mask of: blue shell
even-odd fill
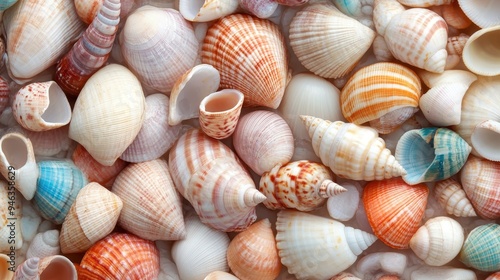
[[[496,271],[500,270],[500,225],[491,223],[491,224],[482,225],[475,228],[469,233],[459,254],[459,260],[468,266],[483,271]]]
[[[358,17],[362,15],[362,9],[361,11],[362,6],[360,0],[332,0],[332,1],[337,8],[343,13],[348,16],[353,17]]]
[[[3,11],[14,5],[18,0],[0,0],[0,11]]]
[[[413,185],[424,182],[430,182],[442,180],[449,178],[458,172],[464,165],[471,151],[471,147],[456,133],[449,129],[443,128],[428,127],[420,129],[410,130],[403,134],[398,142],[395,153],[395,158],[403,167],[408,173],[402,177],[407,184]]]
[[[34,197],[32,201],[35,207],[43,217],[57,224],[62,224],[72,205],[75,200],[78,193],[88,182],[82,171],[75,166],[71,161],[65,160],[48,160],[38,162],[39,172],[39,177],[37,183],[37,189]]]

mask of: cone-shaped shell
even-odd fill
[[[462,55],[464,47],[470,36],[464,33],[462,33],[456,36],[449,36],[448,41],[446,49],[448,53],[448,55],[445,69],[452,69],[456,67],[462,60]]]
[[[66,256],[60,255],[51,256],[40,259],[38,273],[41,280],[77,280],[77,271],[75,266]]]
[[[406,174],[406,172],[391,154],[391,153],[385,146],[384,140],[378,136],[378,134],[374,129],[340,121],[332,122],[309,116],[301,116],[302,120],[305,125],[312,140],[312,145],[315,152],[326,166],[330,167],[335,174],[345,178],[356,180],[379,180],[386,179]]]
[[[268,199],[262,203],[268,208],[273,210],[278,209],[293,208],[302,211],[312,211],[325,203],[327,198],[346,191],[346,189],[332,181],[333,177],[330,170],[324,165],[305,160],[288,163],[282,166],[277,164],[271,171],[265,173],[261,176],[259,189]]]
[[[382,118],[387,114],[403,108],[413,108],[413,113],[418,110],[419,99],[421,94],[421,85],[420,80],[416,73],[407,67],[399,64],[386,62],[380,62],[365,67],[357,71],[348,81],[341,91],[341,106],[344,117],[350,122],[360,125]],[[402,124],[414,114],[408,114],[404,116],[399,116],[385,127],[378,128],[374,127],[380,133],[387,134],[398,128]]]
[[[71,207],[69,212],[62,225],[59,241],[61,246],[62,253],[66,254],[71,253],[84,252],[99,240],[105,237],[112,232],[118,220],[123,204],[120,198],[97,183],[93,182],[86,185],[78,194],[75,201]]]
[[[457,216],[458,217],[476,217],[477,215],[473,207],[471,202],[467,196],[460,183],[451,178],[444,180],[436,183],[434,189],[434,194],[437,200],[440,204],[446,211],[448,214]]]
[[[26,259],[37,257],[41,259],[47,257],[57,255],[61,253],[59,242],[60,232],[56,229],[52,229],[54,230],[49,230],[42,232],[37,233],[30,243],[28,249],[26,253]]]
[[[38,270],[40,259],[41,258],[35,257],[31,258],[28,258],[16,268],[14,276],[15,277],[11,279],[20,280],[38,280],[40,279],[38,275]],[[12,278],[4,278],[0,277],[0,279],[5,280],[9,280]],[[1,267],[0,270],[1,272]]]
[[[423,217],[427,202],[429,191],[425,184],[420,184],[412,186],[408,185],[400,178],[394,178],[387,180],[370,182],[364,187],[363,196],[362,198],[368,220],[375,235],[383,242],[390,247],[398,249],[405,249],[409,247],[410,240],[420,226],[420,223]]]
[[[72,119],[70,123],[69,134],[70,138],[78,142],[100,163],[107,166],[111,166],[133,141],[139,132],[144,120],[145,104],[145,98],[140,84],[136,77],[126,67],[116,64],[111,64],[99,70],[88,80],[77,99],[74,107]]]
[[[293,210],[281,210],[278,214],[276,225],[277,233],[276,240],[280,258],[282,263],[288,268],[288,272],[295,275],[299,279],[328,279],[341,272],[353,264],[361,253],[376,241],[377,237],[363,231],[346,226],[338,221]]]
[[[281,265],[275,240],[270,221],[267,218],[253,224],[244,231],[238,234],[230,243],[227,252],[227,256],[228,264],[232,272],[240,279],[273,280],[278,276],[281,270]]]
[[[414,253],[428,265],[437,266],[442,266],[449,262],[457,256],[461,249],[464,241],[464,231],[461,225],[453,219],[445,216],[439,216],[428,220],[424,225],[420,227],[410,240],[410,246]]]
[[[182,238],[186,235],[183,217],[180,197],[176,190],[171,178],[166,161],[162,159],[158,159],[150,161],[130,164],[120,172],[112,186],[112,192],[118,196],[123,201],[123,205],[118,222],[120,226],[142,238],[150,240],[177,240]]]
[[[287,56],[283,37],[276,25],[269,21],[248,15],[240,14],[233,14],[220,19],[208,29],[201,52],[202,62],[213,65],[220,73],[221,78],[220,87],[240,90],[245,96],[244,106],[263,106],[275,109],[279,106],[289,79]]]
[[[366,26],[356,20],[345,15],[338,10],[331,4],[325,4],[321,3],[307,6],[297,13],[292,20],[290,27],[290,43],[293,50],[302,64],[310,71],[319,76],[327,78],[335,78],[342,77],[352,69],[370,47],[375,37],[376,33]]]
[[[100,240],[87,250],[80,264],[78,272],[78,279],[87,280],[122,279],[128,278],[150,280],[157,279],[160,270],[159,263],[159,252],[153,242],[142,239],[132,234],[124,233],[113,233]]]
[[[485,28],[493,26],[500,25],[500,19],[498,15],[500,11],[498,4],[495,0],[457,0],[460,6],[460,7],[470,20],[480,27]]]
[[[500,59],[500,25],[489,27],[480,30],[471,35],[464,47],[462,55],[463,61],[468,69],[476,74],[484,76],[495,76],[500,74],[500,65],[499,67]]]
[[[216,139],[223,139],[231,136],[235,129],[240,115],[244,99],[244,95],[240,91],[231,89],[226,89],[212,93],[203,99],[200,104],[199,111],[200,128],[209,136]]]
[[[500,225],[491,223],[476,227],[468,235],[460,252],[459,259],[462,262],[466,265],[482,271],[496,271],[500,270]]]
[[[238,9],[239,1],[237,0],[179,0],[179,10],[183,17],[187,20],[195,22],[205,22],[214,20],[229,15],[233,13]]]

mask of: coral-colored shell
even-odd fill
[[[123,279],[127,278],[132,279],[150,280],[157,279],[160,270],[159,263],[159,252],[155,245],[152,241],[145,240],[131,234],[125,233],[113,233],[99,241],[87,250],[81,262],[78,272],[78,279],[86,280]]]
[[[472,24],[472,21],[468,18],[460,7],[459,5],[459,1],[454,1],[451,3],[446,5],[442,5],[441,15],[447,23],[448,26],[458,29],[464,29],[468,27]]]
[[[397,249],[404,249],[409,247],[410,240],[415,233],[419,228],[426,207],[429,190],[425,184],[420,184],[411,186],[407,184],[400,178],[394,178],[387,180],[370,182],[364,187],[363,196],[363,202],[368,220],[375,235],[388,246]]]
[[[240,90],[245,96],[244,106],[263,106],[275,109],[279,106],[290,77],[288,70],[287,56],[283,38],[277,26],[270,21],[243,14],[233,14],[219,20],[209,28],[203,43],[201,54],[202,62],[213,65],[220,73],[221,78],[220,87]]]
[[[440,204],[446,211],[448,214],[457,216],[458,217],[476,217],[477,215],[473,207],[471,202],[467,196],[460,183],[451,178],[444,180],[436,183],[434,189],[434,194],[437,200]]]

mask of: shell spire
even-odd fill
[[[324,198],[332,197],[348,190],[346,189],[340,185],[332,181],[327,179],[328,180],[323,181],[318,190],[319,195]]]
[[[40,258],[36,257],[31,257],[33,258],[29,258],[20,265],[19,266],[16,270],[13,279],[20,280],[36,280],[40,279],[38,274]]]
[[[250,189],[247,189],[244,195],[244,199],[245,205],[250,207],[255,206],[256,206],[267,199],[267,197],[256,189]]]
[[[374,129],[340,121],[332,122],[310,116],[300,115],[301,119],[305,126],[312,140],[312,145],[315,152],[326,166],[330,167],[333,172],[339,176],[350,179],[370,181],[387,179],[407,174],[405,170],[386,147],[383,139],[378,137],[378,133]]]
[[[93,74],[105,64],[109,56],[115,40],[115,37],[120,19],[120,9],[121,7],[120,0],[105,0],[97,15],[79,40],[75,43],[70,51],[58,62],[54,79],[64,92],[70,95],[77,96],[89,78]]]

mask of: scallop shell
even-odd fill
[[[434,194],[441,206],[445,209],[448,214],[457,216],[458,217],[476,217],[477,215],[473,207],[471,202],[467,196],[460,183],[451,178],[444,180],[436,183],[434,189]]]
[[[205,22],[215,20],[231,14],[237,11],[239,4],[239,0],[179,0],[179,10],[183,17],[187,20],[195,22]]]
[[[258,110],[247,114],[240,118],[233,136],[233,142],[234,148],[238,155],[256,174],[261,175],[265,172],[269,172],[272,168],[278,164],[287,164],[291,159],[294,152],[294,140],[292,132],[286,122],[278,114],[268,111]]]
[[[16,226],[15,230],[12,226],[12,221],[8,218],[12,218],[17,220],[21,220],[23,213],[23,207],[19,192],[17,192],[4,180],[0,180],[0,203],[5,206],[0,209],[0,252],[10,253],[13,246],[16,250],[22,248],[24,243],[22,229],[19,222]],[[12,239],[11,230],[14,229],[14,239]],[[9,267],[15,265],[15,263],[10,263]],[[15,262],[15,255],[13,260],[9,260]],[[14,197],[14,200],[10,199]]]
[[[449,4],[453,2],[455,0],[399,0],[397,1],[406,6],[413,7],[426,7],[444,5]]]
[[[340,121],[332,122],[309,116],[300,116],[312,140],[312,145],[316,154],[320,157],[322,162],[332,170],[337,176],[355,180],[379,180],[404,175],[406,172],[403,167],[399,164],[389,150],[385,148],[385,143],[374,129]]]
[[[236,127],[241,111],[244,99],[244,95],[238,90],[225,89],[220,91],[212,93],[204,98],[200,104],[199,111],[200,128],[209,136],[216,139],[223,139],[232,135]]]
[[[99,70],[88,80],[77,99],[74,108],[69,130],[69,137],[81,144],[101,165],[111,166],[133,141],[139,132],[144,120],[145,104],[145,98],[140,84],[136,77],[126,67],[116,64],[110,64]]]
[[[497,2],[493,0],[457,0],[462,10],[467,16],[470,20],[480,27],[485,28],[493,26],[500,24],[500,19],[498,16],[499,11],[499,7]]]
[[[30,243],[28,249],[26,253],[26,258],[29,259],[35,257],[41,258],[49,257],[60,254],[61,252],[59,241],[60,234],[59,230],[56,229],[52,230],[48,230],[44,232],[37,233],[33,239]]]
[[[491,223],[476,227],[468,235],[460,252],[459,259],[462,262],[466,265],[482,271],[496,271],[500,270],[500,225]]]
[[[417,231],[420,225],[426,207],[429,190],[425,184],[419,184],[411,186],[407,184],[400,178],[395,178],[387,180],[370,182],[364,187],[363,194],[363,202],[367,217],[374,234],[384,243],[391,248],[400,249],[405,249],[409,247],[410,240]]]
[[[276,225],[277,233],[276,240],[280,258],[282,263],[288,268],[288,272],[295,275],[299,279],[328,279],[341,272],[346,269],[354,263],[359,255],[378,239],[374,236],[366,232],[346,226],[338,221],[293,210],[281,210],[278,214]]]
[[[500,279],[500,272],[496,272],[494,273],[489,275],[485,280],[496,280]]]
[[[463,61],[466,67],[472,72],[478,75],[487,76],[493,76],[500,75],[500,68],[498,65],[500,62],[500,38],[500,25],[490,27],[481,29],[472,34],[465,44],[462,55]]]
[[[5,280],[9,280],[13,279],[18,280],[40,280],[38,273],[39,267],[40,258],[36,257],[32,258],[28,258],[16,268],[15,273],[12,278],[7,277],[5,278],[0,277],[0,279]],[[1,257],[3,255],[0,255],[0,259]]]
[[[238,277],[242,279],[271,280],[275,279],[280,274],[281,268],[280,260],[273,232],[271,228],[271,223],[267,218],[253,224],[244,231],[238,234],[230,243],[227,250],[227,258],[228,264],[232,272]]]
[[[319,76],[327,78],[335,78],[342,77],[350,71],[367,51],[375,38],[375,32],[354,19],[343,14],[332,5],[323,3],[309,5],[304,8],[295,15],[290,26],[290,45],[301,63],[310,71]]]
[[[202,62],[213,65],[220,73],[221,78],[220,87],[240,90],[245,96],[244,106],[263,106],[275,109],[279,106],[290,77],[288,70],[287,55],[283,38],[277,26],[270,21],[243,14],[233,14],[220,19],[209,28],[203,43],[201,54]]]
[[[159,252],[153,242],[142,239],[132,234],[124,233],[113,233],[100,240],[87,250],[80,263],[78,274],[78,279],[85,280],[123,279],[125,278],[150,280],[157,279],[160,270],[159,265]]]
[[[421,84],[418,76],[410,69],[404,66],[398,64],[387,62],[379,62],[365,67],[357,71],[348,81],[341,91],[341,106],[344,117],[350,122],[361,125],[369,122],[378,132],[386,134],[395,130],[418,110],[418,104],[421,93]],[[391,113],[396,115],[394,121],[389,121],[386,125],[379,127],[373,126],[375,120],[383,121]],[[402,108],[410,108],[410,114],[401,113]]]

